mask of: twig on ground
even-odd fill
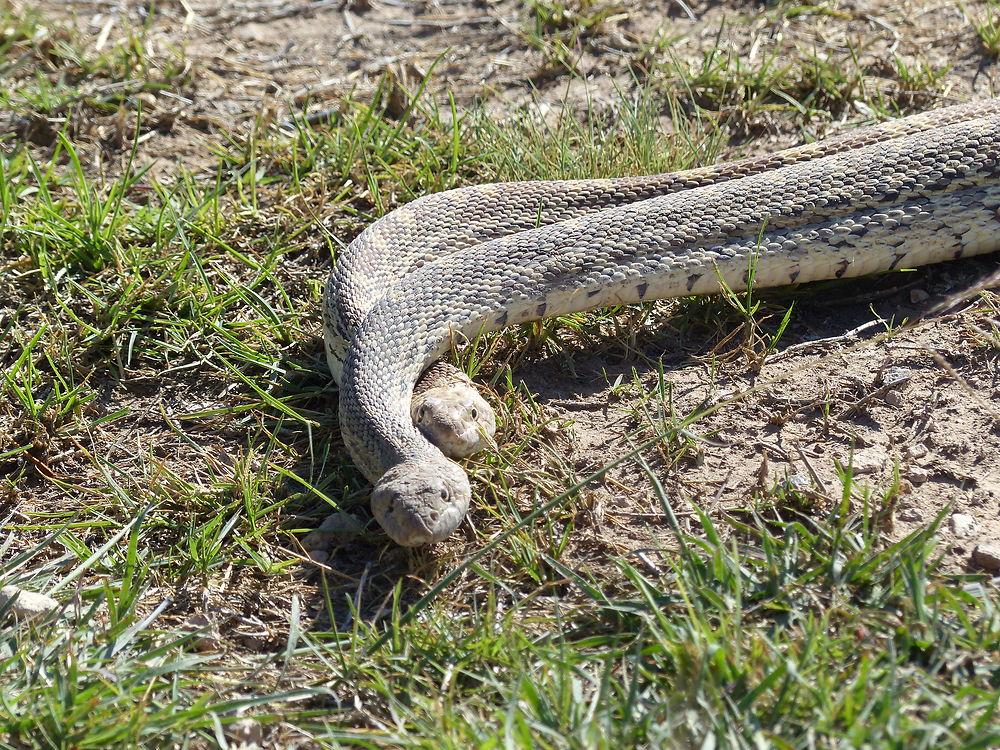
[[[890,380],[861,398],[847,405],[836,417],[841,418],[851,416],[875,399],[879,398],[890,391],[900,387],[908,382],[912,377],[908,374]]]

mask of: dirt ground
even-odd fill
[[[146,106],[158,114],[163,127],[140,148],[145,160],[155,160],[157,172],[214,163],[204,144],[217,131],[245,132],[260,118],[264,123],[337,104],[346,96],[364,99],[387,70],[412,88],[432,69],[431,90],[452,95],[460,108],[482,104],[499,118],[531,100],[554,106],[563,102],[611,107],[665,59],[699,63],[710,49],[741,58],[746,68],[773,55],[779,65],[801,57],[866,67],[864,86],[898,99],[917,98],[935,106],[992,95],[997,77],[964,13],[957,5],[920,2],[837,2],[790,16],[761,3],[599,2],[539,3],[604,11],[579,14],[602,19],[562,57],[532,40],[532,19],[526,20],[526,3],[512,1],[320,0],[311,2],[258,2],[236,3],[171,2],[156,5],[153,17],[140,3],[87,2],[41,3],[48,14],[69,16],[79,29],[96,37],[99,49],[143,24],[153,30],[145,36],[150,53],[167,64],[183,57],[192,81],[183,96],[144,94]],[[785,117],[756,112],[736,146],[743,155],[796,143],[801,139]],[[893,60],[948,72],[932,93],[910,89],[893,74]],[[844,102],[836,108],[844,121],[867,114]],[[742,105],[738,93],[727,106],[733,115]],[[982,13],[978,3],[965,6],[970,14]]]
[[[633,380],[633,367],[648,394],[658,389],[657,361],[663,363],[675,411],[683,415],[700,405],[714,405],[752,388],[750,395],[724,407],[688,428],[701,439],[690,446],[689,454],[668,469],[656,466],[671,499],[684,498],[714,514],[723,509],[738,514],[755,492],[797,488],[815,510],[833,507],[842,497],[841,467],[853,466],[854,498],[889,496],[892,513],[885,519],[896,538],[915,531],[948,507],[940,546],[952,571],[967,569],[974,546],[1000,542],[1000,414],[997,358],[980,348],[985,325],[996,332],[996,307],[935,316],[884,342],[877,339],[891,319],[916,318],[936,303],[946,302],[956,290],[987,277],[996,263],[992,259],[921,273],[908,290],[886,295],[873,288],[864,294],[875,313],[855,301],[841,302],[842,292],[819,294],[798,307],[796,322],[760,372],[749,371],[739,357],[720,367],[710,367],[705,346],[695,338],[664,337],[644,343],[633,362],[576,352],[571,358],[573,375],[567,375],[566,361],[540,362],[517,373],[542,402],[549,416],[568,425],[559,452],[583,477],[630,448],[625,436],[650,417],[636,418],[637,387],[623,392],[606,384]],[[590,493],[594,534],[617,554],[651,545],[650,519],[661,518],[645,472],[632,461],[610,471],[603,485]],[[691,516],[691,507],[677,502],[678,512]]]
[[[790,328],[759,371],[738,354],[710,367],[710,347],[693,334],[675,335],[669,326],[643,338],[632,353],[595,353],[569,345],[569,353],[527,361],[513,375],[537,397],[545,416],[559,426],[537,461],[585,475],[629,448],[625,436],[646,421],[636,400],[639,388],[612,387],[619,377],[654,389],[662,361],[678,413],[705,402],[718,403],[752,386],[751,394],[690,426],[692,444],[682,460],[656,468],[683,518],[694,501],[711,512],[744,509],[755,492],[784,485],[824,505],[841,498],[836,466],[851,464],[860,487],[893,498],[893,531],[902,536],[950,507],[941,535],[950,570],[968,569],[975,544],[1000,544],[1000,335],[995,298],[955,298],[993,272],[997,259],[990,257],[920,271],[905,278],[814,292],[799,302]],[[597,31],[570,46],[568,62],[531,43],[522,3],[397,0],[214,3],[183,1],[157,3],[154,18],[139,3],[79,2],[41,4],[108,44],[136,24],[150,24],[149,45],[166,62],[181,48],[190,79],[182,95],[142,94],[161,125],[142,140],[138,158],[162,181],[182,166],[197,172],[216,163],[210,148],[226,131],[249,133],[252,127],[337,106],[344,96],[368,97],[386,71],[411,86],[433,68],[431,95],[451,94],[461,108],[480,104],[498,118],[528,103],[612,106],[644,76],[656,76],[658,55],[696,62],[714,45],[750,62],[774,53],[779,60],[814,55],[830,61],[857,49],[868,72],[864,85],[913,110],[995,95],[999,68],[984,53],[962,10],[951,2],[837,2],[797,15],[779,14],[767,3],[627,1],[610,5]],[[647,479],[636,462],[626,462],[586,493],[586,517],[577,521],[577,533],[588,538],[587,555],[650,547],[668,533]],[[801,121],[763,107],[741,119],[741,97],[734,93],[719,113],[735,125],[729,155],[747,155],[797,143],[803,138]],[[896,58],[948,70],[931,92],[910,91],[891,70]],[[851,100],[830,106],[836,116],[808,121],[810,134],[821,135],[868,114]],[[887,321],[927,318],[885,342],[879,338]],[[90,123],[96,141],[114,122],[97,119]],[[329,267],[307,269],[321,279]]]

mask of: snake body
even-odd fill
[[[376,485],[372,502],[375,515],[392,538],[402,544],[421,544],[445,538],[465,516],[471,492],[464,472],[429,443],[413,425],[409,405],[412,388],[423,370],[459,338],[517,323],[609,305],[720,291],[722,280],[733,289],[745,288],[751,264],[756,287],[858,275],[992,251],[1000,245],[998,140],[1000,101],[993,100],[906,118],[766,157],[653,177],[476,186],[427,197],[393,212],[366,230],[341,258],[328,284],[325,307],[328,359],[341,384],[340,419],[345,442],[358,465]]]

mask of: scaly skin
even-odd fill
[[[847,132],[837,137],[759,157],[675,173],[604,180],[538,182],[480,185],[423,197],[391,213],[368,228],[348,247],[328,280],[324,306],[325,335],[328,364],[339,384],[348,345],[366,315],[392,284],[426,263],[464,248],[600,210],[700,186],[719,183],[850,150],[900,136],[1000,112],[998,99],[956,106]],[[436,363],[431,379],[437,381],[433,394],[423,399],[419,429],[450,457],[464,457],[487,447],[496,429],[494,412],[461,372],[445,363]],[[426,373],[414,390],[418,396],[430,387]]]
[[[954,109],[915,118],[917,132],[896,138],[842,148],[809,146],[810,160],[783,156],[786,166],[635,202],[634,184],[603,180],[561,183],[563,204],[611,205],[605,210],[467,247],[408,271],[400,282],[385,290],[354,332],[342,373],[341,420],[345,441],[357,464],[376,484],[373,507],[379,521],[399,544],[422,544],[447,537],[465,515],[470,495],[467,477],[416,431],[408,409],[413,386],[423,369],[448,349],[455,339],[512,324],[609,305],[720,291],[720,277],[733,289],[745,288],[748,269],[754,263],[756,288],[915,266],[995,250],[1000,242],[997,115],[955,120]],[[506,224],[510,195],[493,189],[450,194],[454,214],[490,213]],[[499,187],[537,199],[539,183],[518,183]],[[963,112],[997,112],[996,100]],[[465,201],[496,203],[469,209]],[[907,133],[906,120],[890,124]]]

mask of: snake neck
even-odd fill
[[[427,359],[421,356],[413,342],[399,341],[399,346],[393,346],[391,358],[379,347],[384,341],[382,334],[375,334],[362,325],[353,341],[344,365],[340,395],[340,422],[345,444],[355,463],[371,482],[375,482],[392,467],[407,461],[435,463],[448,460],[414,426],[409,410],[413,389]]]

